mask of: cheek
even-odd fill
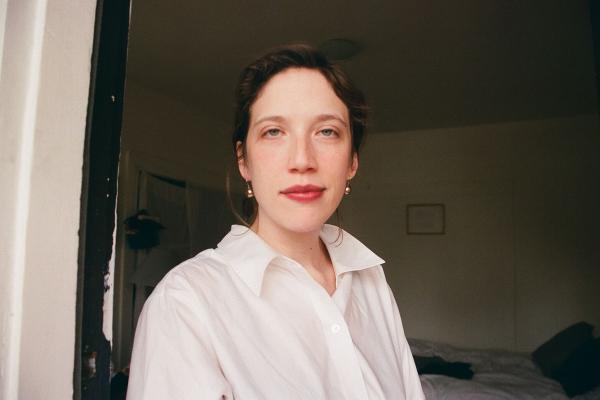
[[[281,155],[277,152],[269,151],[260,151],[260,149],[253,149],[249,157],[248,170],[251,179],[254,185],[267,185],[271,182],[275,182],[278,176],[281,176],[281,168],[283,167]]]
[[[333,152],[328,154],[323,157],[321,168],[326,168],[331,176],[337,180],[340,180],[344,182],[344,185],[351,170],[352,162],[351,158],[346,151],[340,151],[338,152]]]

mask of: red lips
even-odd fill
[[[293,200],[301,202],[308,202],[313,201],[321,197],[323,192],[325,188],[313,185],[295,185],[285,189],[280,192],[287,197]]]

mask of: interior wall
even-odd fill
[[[3,41],[0,82],[0,174],[2,190],[0,194],[0,299],[1,332],[0,351],[0,399],[67,399],[73,396],[77,276],[78,236],[84,143],[96,1],[38,0],[9,0],[0,6],[7,16],[0,19]]]
[[[170,172],[170,177],[196,181],[218,189],[224,189],[226,169],[233,160],[230,150],[230,125],[214,119],[199,106],[190,105],[172,97],[153,90],[139,84],[129,78],[126,84],[126,94],[124,107],[122,141],[122,152],[130,152],[134,158],[145,164],[154,164]]]
[[[402,312],[407,335],[474,347],[495,347],[529,351],[572,322],[584,319],[600,326],[600,298],[593,289],[600,284],[600,254],[595,248],[600,238],[593,230],[600,222],[600,212],[592,205],[600,203],[600,167],[596,156],[600,151],[598,116],[581,117],[496,124],[458,128],[375,134],[368,138],[352,194],[343,204],[344,226],[388,260],[385,270]],[[170,176],[198,181],[222,189],[225,168],[230,159],[228,125],[204,115],[201,110],[132,82],[128,82],[123,141],[123,150],[140,164],[159,166]],[[446,235],[406,235],[406,206],[410,203],[444,203],[446,207]],[[120,184],[121,201],[129,189]]]
[[[230,125],[214,119],[198,106],[194,106],[139,84],[129,78],[126,83],[126,91],[123,120],[121,157],[119,169],[118,224],[120,228],[123,220],[138,211],[137,199],[139,171],[143,171],[189,182],[215,190],[224,191],[226,171],[234,163],[230,150]],[[116,264],[114,280],[113,361],[117,370],[126,367],[129,363],[134,331],[132,323],[135,313],[132,300],[134,295],[131,279],[136,263],[136,253],[126,247],[123,230],[118,229],[116,244]],[[233,184],[239,181],[236,173],[231,175]],[[233,191],[239,191],[239,185],[232,184]],[[228,208],[228,204],[224,203],[214,206]]]
[[[387,261],[384,268],[401,310],[407,335],[473,347],[494,347],[530,351],[569,324],[583,319],[600,327],[600,234],[598,230],[600,223],[600,141],[598,117],[594,115],[572,118],[519,122],[458,128],[371,135],[368,139],[351,195],[343,203],[344,226],[369,245]],[[444,203],[446,208],[446,235],[406,235],[406,203]]]

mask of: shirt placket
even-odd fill
[[[363,400],[368,398],[368,396],[354,344],[350,335],[350,331],[342,313],[331,296],[329,296],[325,290],[313,281],[311,285],[310,296],[311,301],[321,323],[325,339],[334,365],[338,373],[341,387],[345,394],[345,399],[359,399]],[[345,291],[349,278],[339,286],[338,290]]]

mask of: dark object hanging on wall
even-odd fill
[[[143,209],[129,217],[124,221],[126,238],[128,246],[132,249],[148,249],[157,246],[159,243],[159,231],[165,227],[160,224],[158,218],[150,215],[147,210]]]

